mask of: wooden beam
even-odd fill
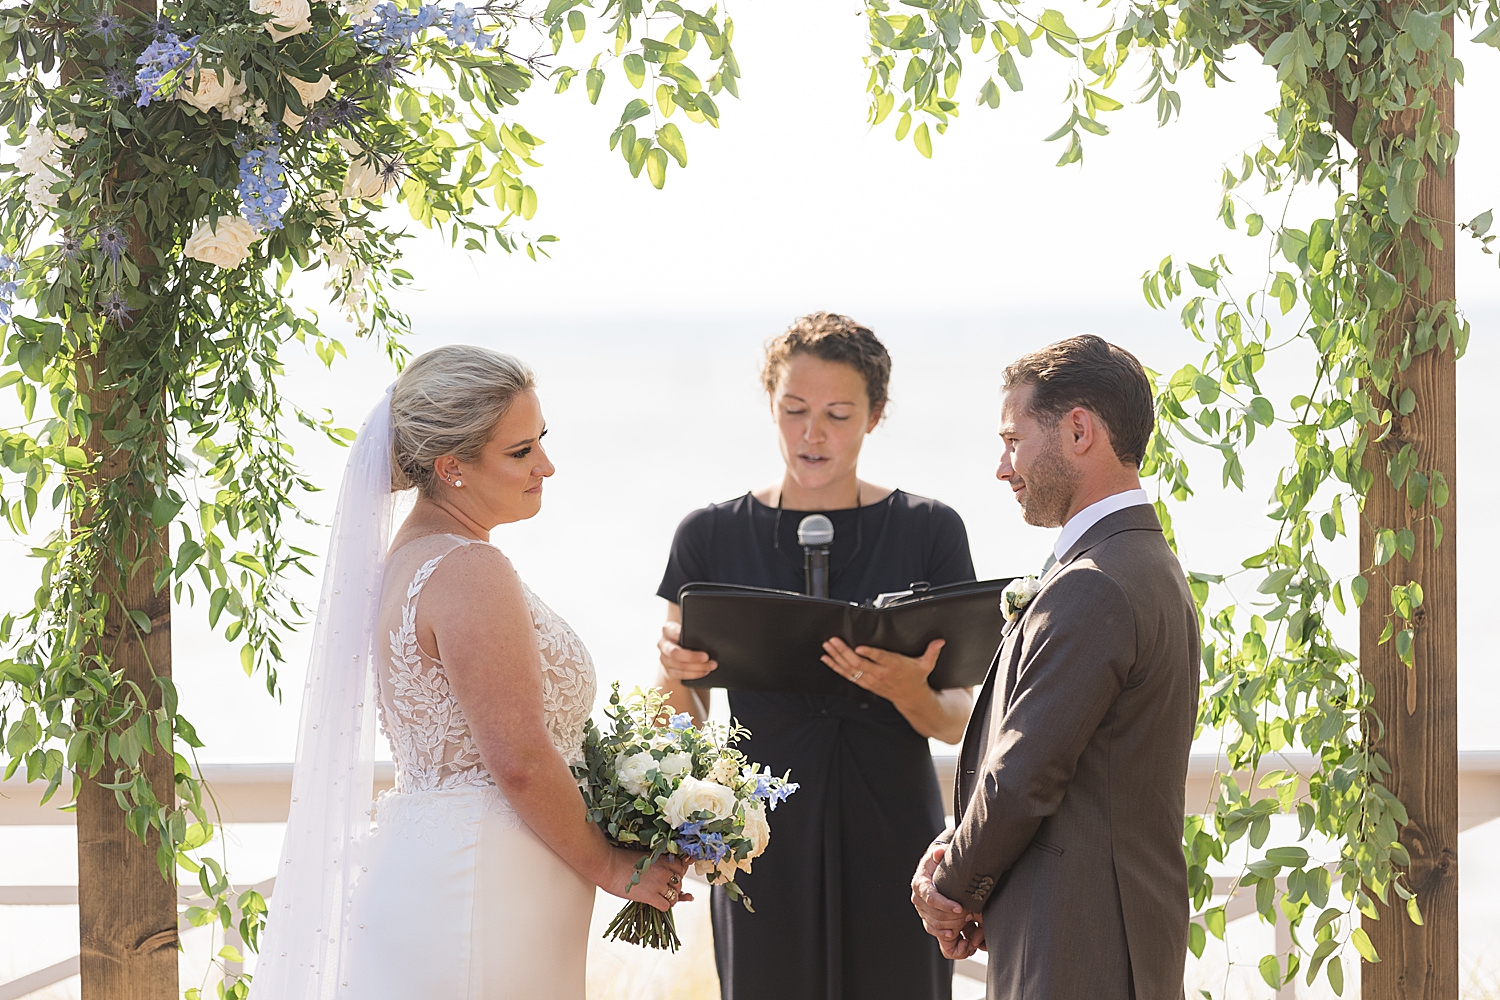
[[[98,775],[83,778],[76,807],[81,1000],[175,1000],[179,996],[177,887],[174,880],[163,875],[158,863],[158,834],[151,830],[144,842],[128,829],[114,790],[102,786],[116,781],[115,765],[108,760]],[[132,574],[122,582],[115,562],[102,558],[94,582],[95,592],[111,596],[100,650],[110,658],[110,667],[146,694],[148,710],[161,707],[155,677],[171,677],[170,589],[155,590],[154,580],[169,557],[169,537],[148,520],[118,542]],[[109,446],[103,435],[107,415],[123,402],[120,390],[109,385],[106,365],[95,355],[78,364],[80,389],[89,397],[95,420],[85,450],[101,463],[90,475],[93,497],[106,497],[108,485],[130,475],[130,464],[140,459]],[[170,807],[176,804],[173,754],[152,744],[140,760],[157,801]],[[149,633],[139,633],[128,612],[141,611],[154,625]],[[93,509],[80,512],[77,523],[86,527],[93,519]],[[165,448],[165,436],[155,439]]]
[[[1417,468],[1442,470],[1454,497],[1439,514],[1443,527],[1442,545],[1434,551],[1430,521],[1412,525],[1418,539],[1410,562],[1399,555],[1371,576],[1368,596],[1360,611],[1360,668],[1375,690],[1374,708],[1384,727],[1375,744],[1393,770],[1386,783],[1407,809],[1411,821],[1400,838],[1411,856],[1408,885],[1416,892],[1425,926],[1413,925],[1393,892],[1379,919],[1362,922],[1382,960],[1361,965],[1361,981],[1364,1000],[1456,1000],[1459,994],[1458,911],[1457,602],[1457,506],[1455,361],[1451,348],[1418,355],[1398,381],[1415,391],[1416,407],[1407,417],[1395,416],[1389,438],[1366,451],[1365,466],[1374,478],[1361,522],[1360,561],[1368,574],[1375,561],[1371,527],[1402,527],[1416,514],[1387,478],[1386,462],[1406,443],[1418,452]],[[1435,241],[1423,240],[1416,218],[1405,227],[1405,238],[1420,240],[1420,265],[1386,264],[1404,285],[1403,303],[1386,334],[1410,322],[1419,306],[1455,300],[1454,167],[1429,164],[1417,198],[1417,217],[1434,219]],[[1389,588],[1411,580],[1421,584],[1425,602],[1415,613],[1415,670],[1400,663],[1395,642],[1378,643],[1390,612]],[[1442,131],[1453,127],[1453,90],[1446,87],[1436,93]],[[1399,115],[1388,122],[1385,135],[1410,134],[1416,122]],[[1452,38],[1451,17],[1442,26]]]

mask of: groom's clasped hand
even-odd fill
[[[942,844],[934,844],[924,856],[913,879],[911,900],[922,920],[924,929],[937,939],[944,957],[953,960],[965,959],[984,948],[983,915],[966,911],[963,906],[938,892],[933,882],[933,876],[947,849]]]

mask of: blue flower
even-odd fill
[[[81,238],[73,234],[69,233],[63,235],[58,247],[58,253],[63,259],[70,260],[75,259],[82,254],[83,246]]]
[[[98,14],[90,24],[90,33],[101,36],[106,43],[112,42],[115,34],[123,29],[124,25],[123,20],[117,17],[110,12],[106,11]]]
[[[676,731],[681,731],[694,728],[693,720],[689,713],[679,713],[671,716],[669,724],[670,728]]]
[[[773,812],[777,806],[800,788],[799,783],[779,781],[766,772],[757,776],[756,786],[752,791],[752,795],[767,802]]]
[[[491,36],[484,34],[480,31],[476,15],[466,4],[459,2],[455,6],[448,26],[443,29],[449,41],[456,46],[466,44],[475,49],[488,48],[493,40]]]
[[[800,784],[793,782],[784,782],[772,790],[768,803],[771,810],[774,811],[777,805],[781,802],[786,800],[792,794],[800,789]]]
[[[677,831],[674,839],[684,856],[696,861],[719,862],[730,853],[730,848],[724,843],[722,833],[702,833],[703,821],[691,821],[683,824]]]
[[[103,82],[105,92],[113,99],[122,99],[131,95],[136,89],[135,81],[125,72],[115,68],[111,68],[105,72]]]
[[[167,76],[180,68],[191,59],[199,36],[195,36],[184,42],[171,32],[167,30],[145,48],[136,61],[139,68],[136,74],[136,83],[140,90],[137,106],[143,107],[155,100],[169,98],[170,94],[159,93]]]
[[[390,2],[383,2],[377,6],[369,20],[350,29],[356,41],[384,57],[395,51],[406,49],[413,45],[420,34],[430,28],[439,27],[454,45],[466,44],[475,49],[489,48],[494,38],[481,32],[475,12],[463,3],[458,3],[450,17],[438,4],[424,4],[414,11],[400,7]],[[381,67],[385,75],[389,76],[393,65],[400,67],[388,59],[382,61]]]
[[[119,226],[112,224],[107,224],[97,228],[95,237],[97,245],[101,251],[113,264],[117,266],[128,245],[128,238],[123,230]]]
[[[241,156],[239,167],[240,183],[237,189],[244,207],[244,218],[257,232],[278,229],[283,227],[282,212],[288,196],[284,168],[279,158],[279,138],[274,135],[264,147],[249,150]]]
[[[103,304],[103,311],[105,318],[122,328],[128,323],[131,313],[135,311],[127,306],[126,301],[117,290]]]

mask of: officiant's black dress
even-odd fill
[[[917,734],[889,701],[852,687],[848,698],[736,691],[728,693],[732,715],[753,734],[738,748],[779,775],[788,769],[802,788],[770,815],[772,834],[767,852],[736,880],[754,902],[754,914],[716,888],[711,903],[717,964],[724,1000],[950,1000],[952,969],[910,904],[910,879],[923,852],[944,826],[944,812],[927,739]],[[975,579],[965,527],[957,512],[939,502],[898,491],[879,502],[855,509],[824,512],[834,523],[830,591],[831,597],[858,602],[923,581],[935,586]],[[803,555],[795,534],[803,512],[779,512],[748,495],[689,513],[677,530],[659,596],[676,603],[680,586],[690,582],[714,582],[804,591]]]

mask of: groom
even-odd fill
[[[1097,337],[1081,335],[1029,354],[1006,368],[1000,432],[1006,448],[997,475],[1011,486],[1029,524],[1062,528],[1038,593],[1010,622],[969,724],[960,756],[954,830],[933,843],[913,879],[913,903],[950,959],[988,948],[988,997],[1033,1000],[1175,1000],[1182,997],[1188,925],[1188,889],[1181,840],[1186,768],[1196,717],[1200,646],[1196,613],[1187,585],[1137,475],[1154,423],[1151,385],[1135,357]]]

